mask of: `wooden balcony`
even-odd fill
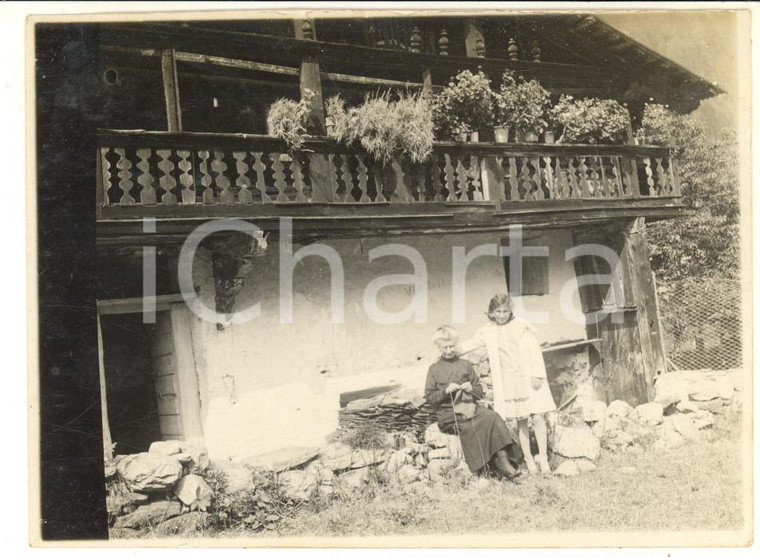
[[[518,223],[534,226],[556,226],[638,216],[667,219],[683,212],[676,163],[669,148],[645,146],[540,144],[436,143],[432,156],[422,165],[396,161],[382,167],[360,152],[325,138],[310,139],[301,152],[289,154],[283,141],[267,136],[131,131],[100,131],[98,138],[98,214],[101,235],[116,234],[148,217],[174,225],[221,217],[253,219],[259,225],[288,215],[312,228],[343,228],[347,233],[419,230],[494,230]]]

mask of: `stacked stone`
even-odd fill
[[[555,426],[553,438],[553,451],[562,457],[577,458],[590,456],[580,454],[580,447],[585,447],[591,455],[599,453],[587,433],[579,433],[586,425],[598,443],[599,447],[614,452],[642,453],[650,445],[654,448],[671,448],[698,437],[700,431],[712,426],[715,421],[714,414],[724,412],[728,405],[737,403],[734,393],[740,390],[734,380],[739,376],[723,372],[697,370],[671,373],[660,376],[655,384],[655,400],[633,407],[621,400],[615,400],[608,405],[601,401],[587,400],[577,405],[581,418],[576,421],[571,437],[567,437],[567,428],[562,425]],[[562,462],[555,472],[561,475],[574,475],[578,473],[573,465]]]
[[[388,431],[400,431],[411,430],[418,434],[422,433],[429,424],[435,420],[435,410],[426,404],[419,390],[403,389],[369,398],[352,401],[340,411],[339,422],[342,427],[349,428],[361,427],[370,424],[377,426]]]
[[[206,521],[206,510],[211,503],[213,491],[199,474],[210,464],[205,447],[178,441],[164,441],[151,444],[148,452],[116,457],[113,462],[106,463],[106,480],[114,485],[119,485],[119,489],[111,489],[107,498],[107,508],[114,527],[136,529],[159,526],[160,533],[172,533],[185,528],[196,527]]]

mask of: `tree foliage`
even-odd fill
[[[647,105],[637,137],[641,144],[672,145],[676,150],[683,200],[690,213],[688,217],[652,223],[647,226],[652,268],[659,282],[667,282],[691,277],[736,278],[739,272],[740,256],[738,153],[736,134],[728,129],[717,131],[710,130],[689,116],[676,115],[660,105]]]

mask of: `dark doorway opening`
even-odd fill
[[[162,440],[158,409],[153,363],[151,355],[151,347],[155,332],[155,325],[143,323],[143,313],[128,313],[116,315],[102,315],[101,319],[108,419],[115,455],[130,454],[147,451],[152,442]]]

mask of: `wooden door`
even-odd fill
[[[178,384],[177,364],[170,311],[156,312],[156,321],[155,330],[151,344],[151,354],[160,428],[162,439],[167,440],[177,440],[182,439],[183,435],[180,398]]]

